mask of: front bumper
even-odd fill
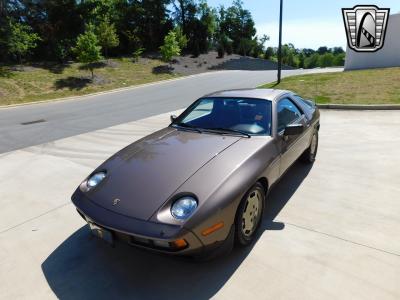
[[[105,229],[109,230],[117,241],[123,241],[135,246],[158,252],[176,255],[198,255],[205,251],[205,246],[195,234],[181,226],[150,222],[129,217],[113,212],[98,205],[85,196],[83,193],[78,190],[72,195],[72,201],[79,213],[85,220]],[[165,249],[155,246],[153,240],[169,242],[173,242],[179,239],[183,239],[187,242],[187,246],[182,249]]]

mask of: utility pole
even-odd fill
[[[278,55],[278,74],[277,83],[278,85],[281,81],[282,60],[282,18],[283,4],[283,0],[280,0],[280,10],[279,29],[279,36]]]

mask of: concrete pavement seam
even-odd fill
[[[400,257],[400,254],[381,249],[371,246],[357,242],[353,241],[337,236],[327,233],[313,229],[287,222],[283,222],[283,223],[300,229],[305,230],[316,233],[320,234],[336,239],[341,240],[345,242],[364,247],[369,249],[377,251],[396,256]]]
[[[349,243],[356,245],[373,250],[378,251],[383,253],[400,257],[400,254],[381,249],[364,244],[347,239],[327,233],[321,231],[306,227],[287,222],[283,223],[303,230],[304,230],[327,236],[328,237],[340,240]],[[71,202],[68,202],[63,204],[45,212],[39,215],[26,220],[18,224],[12,226],[6,229],[1,231],[0,234],[2,234],[32,221],[48,214],[59,209],[72,204]]]
[[[73,204],[70,202],[68,202],[47,211],[34,217],[28,219],[20,223],[14,225],[1,231],[0,230],[0,234],[2,234],[16,228],[29,222],[39,218],[50,213],[68,205]]]

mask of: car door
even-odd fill
[[[306,137],[303,133],[298,135],[286,136],[284,135],[284,131],[286,126],[292,124],[300,124],[304,125],[305,130],[307,126],[307,121],[305,115],[301,110],[289,97],[285,97],[278,101],[277,110],[277,129],[278,139],[280,140],[281,148],[281,162],[280,173],[283,174],[297,159],[304,151],[304,144],[306,141]]]

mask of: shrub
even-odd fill
[[[133,55],[133,62],[138,62],[139,59],[143,53],[145,49],[141,47],[142,48],[139,48],[133,52],[132,57]]]
[[[179,44],[176,38],[176,35],[174,31],[170,31],[165,37],[163,46],[160,47],[160,49],[163,61],[168,62],[170,62],[173,56],[175,56],[180,55],[181,51]]]
[[[186,35],[184,34],[183,33],[182,28],[180,26],[176,26],[173,30],[175,32],[176,38],[176,39],[178,42],[180,49],[183,50],[187,47],[188,41],[189,41]]]
[[[334,57],[332,53],[327,52],[319,57],[318,63],[320,67],[328,67],[332,66],[334,61]]]
[[[70,58],[72,54],[72,47],[73,41],[70,39],[64,39],[57,43],[54,50],[54,53],[59,62],[63,63],[69,59],[67,58]]]

